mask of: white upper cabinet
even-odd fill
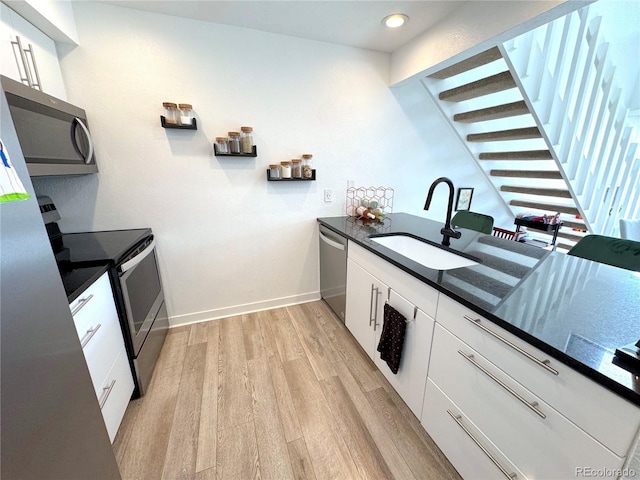
[[[63,100],[67,98],[57,53],[55,42],[41,31],[4,4],[0,4],[0,33],[0,73],[22,83],[26,75],[24,64],[27,63],[34,81],[36,81],[36,67],[40,80],[42,91]],[[12,43],[17,41],[18,36],[23,49],[32,49],[33,57],[27,52],[20,53],[19,46]],[[35,59],[35,66],[31,60]]]

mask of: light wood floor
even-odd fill
[[[460,479],[457,473],[423,429],[418,421],[342,324],[321,301],[171,329],[168,335],[147,395],[130,403],[115,441],[114,448],[123,479],[264,479],[268,480],[295,479]]]

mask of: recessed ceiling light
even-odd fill
[[[405,24],[409,19],[408,15],[400,14],[393,14],[386,17],[382,20],[382,24],[390,28],[396,28],[401,26]]]

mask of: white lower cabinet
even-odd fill
[[[98,395],[99,403],[111,442],[113,442],[130,400],[134,385],[126,351],[123,346],[110,370],[106,376],[100,389]]]
[[[465,480],[484,480],[506,478],[513,480],[527,478],[508,459],[460,410],[433,382],[430,378],[427,383],[424,401],[424,407],[421,421],[422,425],[455,468]]]
[[[429,364],[429,355],[435,321],[395,291],[391,289],[389,303],[393,307],[407,319],[404,343],[400,365],[397,374],[394,374],[377,351],[374,360],[375,364],[413,412],[419,419],[422,411],[424,392]],[[381,328],[377,328],[375,341],[376,349],[380,339]]]
[[[580,479],[596,471],[600,478],[614,478],[622,470],[640,425],[640,409],[533,346],[353,242],[348,242],[346,326],[421,422],[425,429],[465,479]],[[403,354],[398,374],[394,375],[376,351],[383,324],[383,309],[386,301],[408,319]]]
[[[433,332],[434,320],[417,306],[422,302],[430,301],[429,307],[435,312],[436,305],[430,287],[423,285],[428,295],[419,295],[411,282],[404,282],[400,274],[407,275],[389,264],[388,272],[378,269],[376,272],[380,277],[374,275],[365,269],[380,261],[372,254],[360,251],[357,256],[358,264],[350,257],[347,262],[347,295],[345,324],[354,337],[371,358],[412,411],[419,418],[421,413],[428,368],[431,342]],[[397,374],[393,373],[387,364],[381,358],[377,348],[383,328],[384,305],[387,302],[406,318],[407,322],[400,365]],[[354,246],[349,245],[349,254],[353,256]]]
[[[480,354],[438,324],[435,329],[429,375],[431,380],[484,436],[514,465],[528,478],[545,479],[561,479],[579,478],[579,468],[603,469],[612,473],[601,478],[615,478],[615,471],[622,468],[625,459],[619,457],[543,401],[539,396],[528,390]],[[425,398],[424,412],[430,409],[429,398]]]
[[[347,263],[347,293],[345,319],[345,325],[367,354],[373,359],[376,347],[375,343],[377,330],[382,328],[382,307],[383,303],[380,299],[384,290],[385,294],[389,287],[348,258]]]
[[[437,313],[437,322],[469,346],[477,351],[509,376],[515,379],[530,391],[538,393],[550,406],[619,456],[625,456],[640,426],[640,409],[636,406],[594,382],[588,378],[484,318],[448,297],[441,295]]]
[[[106,271],[102,276],[70,304],[72,314],[92,381],[110,439],[113,442],[134,388],[132,373],[130,368],[108,275]]]

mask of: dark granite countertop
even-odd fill
[[[69,304],[77,298],[89,287],[108,270],[109,266],[105,265],[96,266],[77,268],[68,268],[62,269],[60,273]]]
[[[464,229],[460,239],[451,239],[451,248],[480,260],[482,264],[443,271],[430,269],[371,241],[370,234],[409,233],[440,245],[442,223],[403,213],[387,215],[383,223],[364,224],[361,220],[349,217],[318,218],[319,222],[335,232],[351,240],[507,330],[640,407],[640,371],[632,372],[618,365],[615,349],[640,340],[640,273],[630,271]]]

